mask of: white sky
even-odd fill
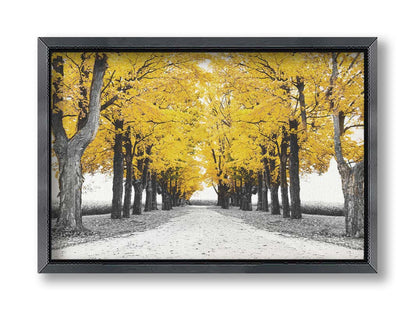
[[[332,158],[328,172],[322,175],[314,174],[310,174],[305,176],[301,176],[301,201],[308,202],[342,203],[343,203],[343,198],[341,180],[337,168],[335,160]],[[202,191],[195,192],[191,199],[216,199],[216,194],[212,187],[210,188],[206,188]],[[256,195],[252,197],[253,203],[257,203],[257,197]]]
[[[328,171],[323,175],[313,174],[301,176],[301,201],[305,202],[342,203],[343,203],[343,197],[341,185],[341,180],[337,169],[335,160],[332,160]],[[108,175],[98,174],[93,175],[87,174],[85,176],[83,198],[83,202],[87,202],[91,201],[96,202],[111,202],[112,196],[112,176]],[[194,193],[191,199],[207,199],[216,200],[216,194],[212,187]],[[53,201],[57,200],[58,188],[58,184],[56,179],[53,175],[52,182],[52,199]],[[256,194],[253,198],[253,203],[257,203],[257,197]]]

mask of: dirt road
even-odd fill
[[[52,259],[363,259],[363,250],[357,250],[309,239],[294,237],[283,234],[258,229],[245,223],[241,220],[233,217],[223,215],[211,210],[206,206],[189,206],[185,208],[188,213],[182,216],[173,219],[157,228],[144,232],[140,232],[72,246],[52,251]]]

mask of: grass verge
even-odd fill
[[[79,233],[60,233],[55,231],[53,226],[51,239],[52,245],[52,249],[57,249],[79,244],[98,240],[110,237],[115,237],[129,233],[146,231],[157,227],[167,222],[171,219],[186,214],[186,210],[181,207],[175,207],[169,211],[161,211],[159,206],[159,210],[147,212],[143,212],[142,215],[133,215],[129,218],[125,219],[111,219],[109,214],[104,214],[88,216],[83,216],[83,224],[87,230],[87,231]],[[55,220],[52,220],[52,224],[55,225]]]
[[[337,203],[333,204],[329,203],[313,202],[308,202],[306,203],[302,203],[302,208],[301,206],[302,213],[309,214],[317,215],[338,216],[344,216],[344,212],[343,205]],[[214,206],[218,203],[214,200],[195,199],[197,200],[191,200],[190,203],[191,205],[202,206]],[[253,206],[256,207],[255,203]]]
[[[273,232],[278,232],[300,237],[303,237],[326,242],[354,249],[363,249],[364,244],[364,240],[359,238],[345,237],[345,218],[341,216],[327,216],[303,214],[302,219],[293,220],[284,218],[280,215],[272,215],[268,212],[250,211],[242,211],[237,207],[230,207],[230,209],[223,209],[219,207],[212,207],[211,209],[221,214],[239,218],[251,225],[257,228]]]

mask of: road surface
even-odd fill
[[[351,249],[333,244],[283,234],[259,229],[247,224],[243,220],[230,216],[226,216],[212,210],[207,206],[188,206],[186,214],[172,219],[168,222],[154,229],[72,246],[61,249],[52,250],[52,259],[363,259],[363,251]]]

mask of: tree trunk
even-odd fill
[[[272,183],[270,191],[271,191],[271,201],[272,199],[271,214],[274,215],[280,215],[280,209],[278,193],[279,189],[279,185],[280,184]]]
[[[243,183],[241,187],[240,198],[240,209],[244,211],[251,211],[252,209],[252,184],[248,181],[247,181]]]
[[[174,204],[173,206],[178,207],[176,206],[180,206],[180,195],[181,195],[179,191],[175,190],[177,189],[177,186],[175,186]]]
[[[364,166],[363,162],[358,163],[352,168],[347,164],[343,156],[341,141],[341,137],[344,131],[343,129],[344,125],[343,124],[345,116],[343,112],[338,110],[332,97],[332,93],[338,73],[337,60],[337,53],[333,52],[332,55],[332,74],[330,80],[330,87],[328,92],[328,96],[331,108],[333,112],[334,142],[335,159],[336,159],[338,171],[341,177],[342,187],[344,198],[345,224],[347,236],[358,237],[364,237]]]
[[[65,153],[65,157],[59,154],[57,154],[58,161],[59,175],[58,183],[59,185],[59,189],[62,190],[63,188],[63,183],[62,178],[63,180],[63,174],[66,162],[67,161],[66,152]],[[60,194],[58,194],[59,200],[59,207],[57,219],[57,223],[59,223],[60,219],[61,211],[63,204],[62,200],[63,202],[64,197],[60,196]]]
[[[217,198],[217,202],[216,206],[222,206],[223,198],[223,194],[219,191],[220,189],[219,185],[218,187]]]
[[[281,190],[282,204],[283,218],[290,218],[290,210],[288,194],[287,173],[287,160],[288,138],[288,134],[284,126],[282,129],[281,151],[280,156],[280,165],[279,170]]]
[[[307,129],[307,125],[306,106],[304,92],[305,82],[304,84],[304,79],[298,76],[296,78],[296,86],[298,90],[299,98],[299,103],[302,126],[302,128],[305,132]]]
[[[231,206],[237,206],[237,195],[235,191],[234,190],[231,194],[230,198],[231,202]]]
[[[156,172],[152,172],[151,179],[152,180],[148,182],[151,182],[152,186],[152,203],[151,210],[157,210],[157,176]]]
[[[268,203],[268,189],[266,181],[266,174],[264,171],[263,175],[262,192],[262,206],[261,211],[269,212]]]
[[[125,218],[129,218],[130,216],[131,201],[132,191],[133,169],[132,158],[132,146],[130,138],[130,127],[128,127],[125,138],[125,159],[126,171],[125,192],[123,208],[123,217]]]
[[[167,204],[166,191],[164,187],[162,185],[162,210],[169,210],[166,208]]]
[[[112,192],[113,190],[112,204],[111,219],[120,219],[122,216],[122,208],[123,186],[124,167],[123,162],[123,142],[124,138],[121,132],[123,128],[123,120],[116,120],[114,124],[116,133],[115,136],[113,164],[113,181]]]
[[[230,203],[230,198],[228,194],[225,194],[224,199],[223,197],[223,201],[222,208],[225,209],[229,209]]]
[[[63,61],[62,57],[58,56],[51,60],[52,70],[52,83],[53,87],[52,97],[51,126],[54,137],[53,147],[58,159],[59,167],[60,209],[59,218],[57,222],[57,229],[62,231],[73,230],[83,230],[81,209],[82,195],[82,177],[81,158],[86,148],[95,137],[99,126],[100,110],[100,100],[104,74],[107,68],[107,58],[105,54],[103,55],[96,54],[89,96],[89,106],[88,119],[83,127],[69,140],[63,125],[63,114],[59,107],[59,102],[63,100],[63,94],[62,90],[64,71]]]
[[[140,215],[142,212],[142,202],[143,186],[140,180],[134,182],[134,199],[132,215]]]
[[[241,180],[234,179],[233,182],[233,188],[231,194],[230,193],[231,206],[240,207],[241,210],[242,202],[242,198],[244,193],[243,188],[243,184]],[[238,185],[238,181],[240,181],[240,185]]]
[[[270,165],[269,160],[266,156],[267,152],[267,148],[265,146],[261,145],[260,145],[262,152],[263,159],[262,159],[264,170],[263,174],[262,195],[262,206],[261,211],[269,211],[268,204],[268,189],[270,188],[271,180]]]
[[[171,210],[172,208],[172,197],[169,191],[168,186],[169,188],[169,184],[164,178],[160,183],[162,199],[162,210]],[[162,173],[162,178],[163,176],[163,171]]]
[[[172,208],[172,204],[171,197],[169,193],[165,187],[162,187],[162,210],[171,210]]]
[[[167,193],[168,206],[168,210],[172,210],[173,203],[173,199],[171,194],[169,193]]]
[[[290,147],[289,162],[290,184],[290,189],[291,211],[291,219],[299,219],[302,217],[301,213],[300,190],[299,167],[299,151],[297,131],[298,129],[298,122],[295,118],[289,121],[290,129]]]
[[[246,211],[247,209],[247,203],[246,199],[245,194],[244,195],[243,193],[241,198],[239,208],[240,206],[240,210]]]
[[[261,210],[263,207],[263,191],[262,193],[263,187],[263,178],[262,173],[260,170],[257,174],[258,187],[258,191],[257,193],[258,197],[257,204],[257,211],[261,211]]]
[[[227,185],[223,184],[222,181],[219,181],[218,188],[218,199],[217,204],[220,206],[224,209],[228,209],[230,200],[228,192]]]
[[[246,193],[247,199],[247,206],[246,210],[248,211],[252,211],[253,207],[252,209],[252,193],[250,192],[248,193]]]
[[[82,177],[81,168],[81,157],[75,153],[70,153],[68,158],[60,162],[64,163],[60,177],[60,189],[61,187],[60,202],[61,206],[59,220],[56,227],[60,230],[70,230],[83,231],[81,212]]]
[[[236,201],[235,206],[241,206],[242,197],[243,197],[245,192],[246,192],[244,188],[245,188],[245,185],[247,185],[247,182],[244,182],[243,184],[243,180],[241,177],[239,185],[239,187],[236,182]]]
[[[135,190],[135,194],[133,208],[133,214],[141,214],[142,212],[142,203],[143,191],[146,186],[147,186],[148,178],[148,172],[149,164],[150,160],[148,156],[144,161],[138,159],[137,162],[137,169],[139,173],[138,172],[139,175],[141,171],[141,175],[140,179],[135,180],[134,188]],[[146,147],[146,151],[147,155],[151,154],[152,145]]]
[[[146,197],[145,206],[144,210],[145,212],[153,210],[152,209],[152,203],[153,195],[152,184],[150,178],[150,171],[148,174],[146,189]]]
[[[230,199],[228,192],[228,188],[227,185],[222,183],[222,181],[220,181],[218,187],[218,193],[219,191],[218,197],[218,201],[223,209],[229,209]]]
[[[241,190],[240,194],[236,194],[235,196],[240,196],[239,203],[240,210],[247,211],[248,209],[248,199],[246,195],[247,195],[246,190],[246,181],[245,183],[241,185]],[[237,202],[236,198],[235,201],[236,202]]]
[[[365,163],[361,162],[354,166],[352,170],[348,181],[347,190],[347,198],[345,202],[346,228],[346,232],[347,236],[358,237],[364,237],[364,191],[365,187],[364,180],[364,164]]]
[[[237,183],[236,179],[233,179],[232,184],[233,185],[230,196],[231,206],[240,206],[238,205],[237,204],[237,196],[238,198],[237,189]]]
[[[166,211],[164,210],[168,210],[167,205],[167,194],[166,190],[162,185],[162,205],[161,210]]]
[[[174,190],[175,188],[175,191],[173,197],[173,205],[171,206],[175,207],[178,207],[179,205],[179,199],[180,194],[176,189],[177,187],[175,186]]]
[[[352,168],[346,163],[343,157],[341,143],[341,129],[339,119],[339,114],[335,113],[333,116],[334,128],[334,146],[338,171],[340,173],[344,198],[345,225],[346,231],[346,235],[352,237],[364,237],[364,166],[363,162],[358,163]]]

